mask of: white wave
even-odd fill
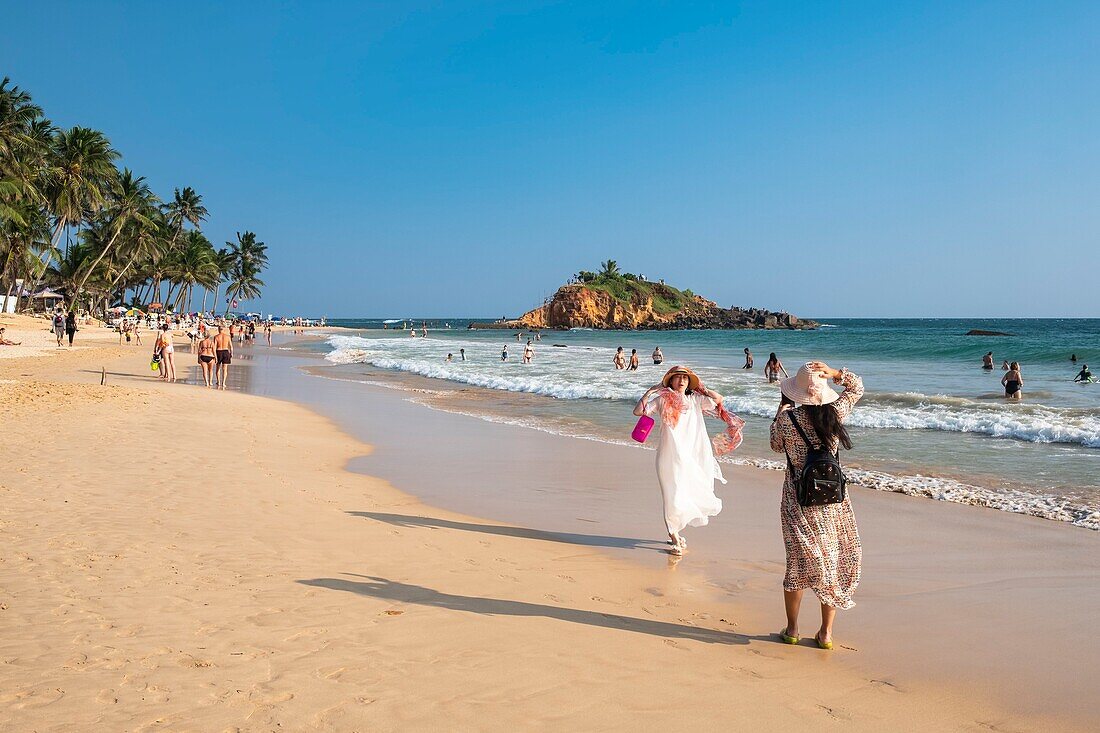
[[[339,335],[327,339],[334,350],[325,357],[336,364],[358,363],[497,390],[536,394],[559,399],[636,400],[663,375],[665,368],[644,364],[649,354],[640,354],[644,365],[638,372],[617,371],[612,368],[613,349],[601,347],[558,349],[539,343],[533,364],[519,364],[522,344],[502,338],[500,343],[509,345],[509,361],[501,362],[498,349],[491,349],[482,341],[435,341],[419,337],[363,338]],[[1094,410],[1065,409],[1033,405],[994,404],[957,397],[910,393],[868,394],[849,420],[849,425],[871,429],[924,430],[978,434],[1037,443],[1065,443],[1100,449],[1100,413]],[[751,375],[744,375],[733,369],[701,368],[696,370],[707,385],[726,395],[726,404],[739,414],[773,417],[778,400],[778,389]],[[466,348],[468,361],[459,361],[459,348]],[[457,361],[444,361],[449,350]]]

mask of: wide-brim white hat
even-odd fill
[[[811,363],[803,364],[796,374],[783,380],[780,385],[782,393],[796,404],[805,405],[822,405],[829,404],[839,399],[839,394],[830,387],[825,377],[816,372]]]

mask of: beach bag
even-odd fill
[[[839,447],[835,455],[822,448],[815,448],[809,437],[790,411],[787,411],[789,418],[807,446],[808,450],[806,460],[800,475],[796,478],[796,494],[799,505],[808,507],[841,503],[846,498],[846,482],[839,459]],[[788,452],[788,465],[793,474],[794,468]]]
[[[644,444],[655,423],[654,419],[647,415],[642,415],[639,419],[630,436],[636,441]]]

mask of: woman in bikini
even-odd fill
[[[168,323],[166,322],[158,333],[155,350],[160,352],[162,361],[160,372],[161,372],[161,378],[168,382],[174,382],[176,377],[174,367],[174,348]]]
[[[214,343],[209,333],[204,333],[203,337],[198,344],[198,362],[202,371],[205,386],[212,387],[215,365],[215,356],[216,358]]]

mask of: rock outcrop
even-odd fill
[[[563,285],[547,303],[514,320],[504,320],[493,323],[471,324],[471,328],[521,329],[525,330],[585,328],[617,330],[744,329],[816,329],[818,324],[786,313],[754,308],[723,308],[705,298],[658,283],[636,283],[624,289],[625,295],[615,295],[607,289],[580,284]]]

